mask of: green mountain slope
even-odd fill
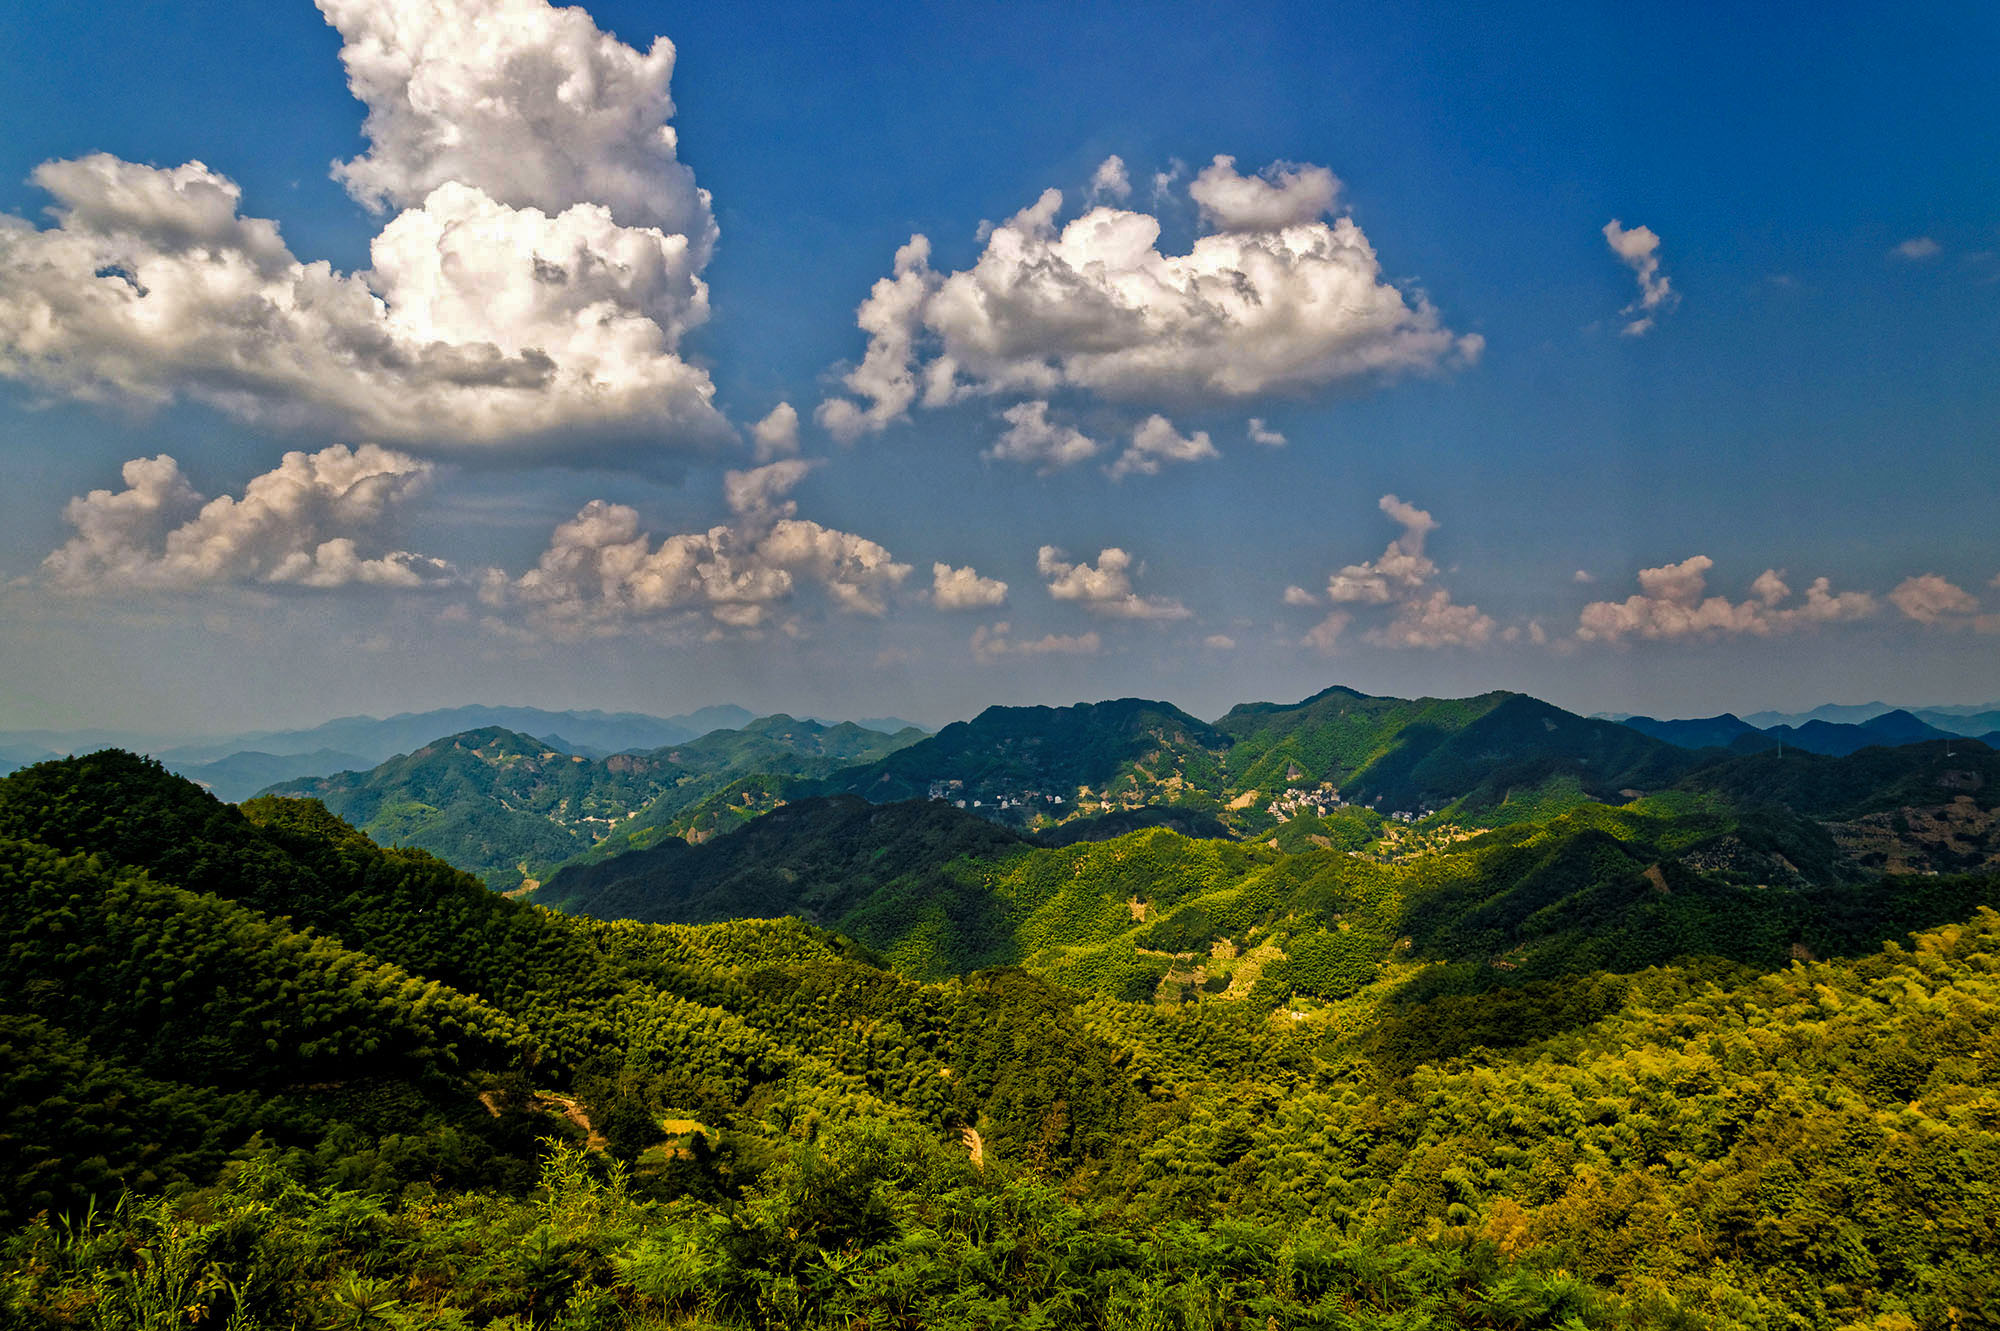
[[[381,849],[310,800],[268,798],[232,809],[142,759],[102,753],[1,779],[0,1148],[0,1318],[25,1326],[1050,1327],[1871,1328],[1983,1326],[2000,1314],[2000,929],[1995,878],[1751,879],[1711,859],[1733,837],[1739,866],[1812,868],[1819,827],[1690,793],[1577,809],[1456,841],[1390,823],[1360,856],[1149,831],[1043,848],[948,806],[809,799],[699,846],[666,847],[659,864],[710,866],[701,909],[724,910],[728,891],[811,893],[856,921],[942,860],[1000,909],[1026,965],[927,984],[874,967],[853,946],[797,920],[668,925],[582,920],[504,898],[421,851]],[[1924,920],[1956,919],[1886,948],[1865,942]],[[1664,948],[1722,955],[1646,967]]]
[[[776,715],[661,749],[591,759],[509,730],[489,728],[448,736],[370,770],[274,784],[271,793],[314,797],[382,842],[426,848],[478,873],[496,888],[509,889],[543,878],[558,865],[596,850],[603,855],[703,827],[699,807],[753,775],[791,782],[880,756],[923,736],[913,728],[893,737],[848,723],[831,726]],[[746,813],[763,811],[776,801],[750,801],[741,806]]]
[[[1499,693],[1458,700],[1376,698],[1337,686],[1296,705],[1246,704],[1209,727],[1168,704],[1131,699],[1065,708],[993,708],[881,761],[839,772],[820,787],[883,802],[922,797],[945,798],[1013,826],[1038,830],[1085,816],[1163,805],[1208,814],[1240,834],[1266,833],[1298,811],[1285,797],[1301,792],[1323,812],[1341,804],[1419,816],[1439,811],[1486,826],[1547,814],[1593,800],[1624,801],[1624,790],[1653,790],[1669,785],[1698,761],[1674,747],[1613,723],[1581,718],[1522,695]]]
[[[839,772],[823,785],[825,793],[851,793],[881,804],[934,796],[976,807],[997,820],[1024,825],[1061,821],[1072,815],[1152,804],[1209,806],[1223,787],[1217,753],[1227,743],[1214,729],[1167,703],[1132,698],[1067,707],[991,707],[969,722],[958,722],[883,759]]]

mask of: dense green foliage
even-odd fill
[[[141,758],[104,754],[36,766],[0,781],[0,887],[10,904],[0,965],[0,1325],[119,1327],[1037,1327],[1947,1328],[2000,1322],[2000,879],[1861,875],[1811,816],[1692,789],[1611,806],[1594,800],[1471,836],[1342,809],[1267,845],[1153,829],[1041,846],[945,803],[801,799],[696,846],[673,841],[559,875],[575,902],[667,904],[708,924],[594,920],[503,897],[421,850],[381,848],[313,800],[268,798],[228,807]],[[1958,792],[1957,766],[1923,786],[1910,759],[1871,771],[1903,793]],[[810,912],[859,942],[797,920],[732,919],[753,910]],[[1856,769],[1800,787],[1846,789]]]
[[[778,715],[660,749],[590,758],[506,729],[489,727],[441,738],[369,770],[274,784],[272,793],[312,796],[384,844],[422,847],[478,874],[497,889],[541,881],[563,862],[653,844],[663,836],[683,836],[697,828],[718,830],[744,821],[725,815],[734,806],[746,817],[774,806],[792,783],[891,752],[924,736],[913,728],[891,736],[846,722],[832,726]]]

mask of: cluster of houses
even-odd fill
[[[928,798],[935,800],[947,800],[960,809],[979,809],[988,807],[984,799],[964,797],[964,781],[957,779],[932,781],[928,788]],[[991,807],[1002,810],[1024,808],[1035,804],[1062,805],[1065,801],[1063,795],[1029,791],[1016,794],[1002,794],[993,801]]]
[[[1267,806],[1267,811],[1282,823],[1299,816],[1322,816],[1346,804],[1332,783],[1322,782],[1318,787],[1311,789],[1296,789],[1284,791]]]

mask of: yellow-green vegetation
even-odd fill
[[[1164,828],[1046,848],[942,805],[800,800],[703,845],[643,852],[700,878],[706,908],[742,888],[858,922],[855,942],[800,918],[671,924],[589,919],[503,898],[423,851],[383,849],[311,800],[221,804],[144,759],[104,754],[35,766],[0,781],[0,888],[9,895],[0,981],[0,1325],[106,1327],[1053,1327],[1878,1328],[1991,1326],[2000,1307],[2000,927],[1994,878],[1816,879],[1814,824],[1704,796],[1593,805],[1395,858],[1189,838]],[[1798,882],[1746,877],[1785,861]]]

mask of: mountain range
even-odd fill
[[[1978,1326],[2000,1302],[1989,1198],[1999,1191],[2000,753],[1972,738],[1870,746],[1848,755],[1686,748],[1508,692],[1457,700],[1376,698],[1337,688],[1295,705],[1249,704],[1207,724],[1156,700],[993,710],[927,738],[776,717],[655,750],[593,758],[496,726],[457,733],[327,788],[393,831],[493,839],[486,883],[421,849],[380,845],[310,794],[226,803],[152,760],[117,751],[38,763],[0,780],[0,1220],[0,1307],[23,1325],[1307,1326]],[[593,848],[504,896],[505,839],[557,833]]]

